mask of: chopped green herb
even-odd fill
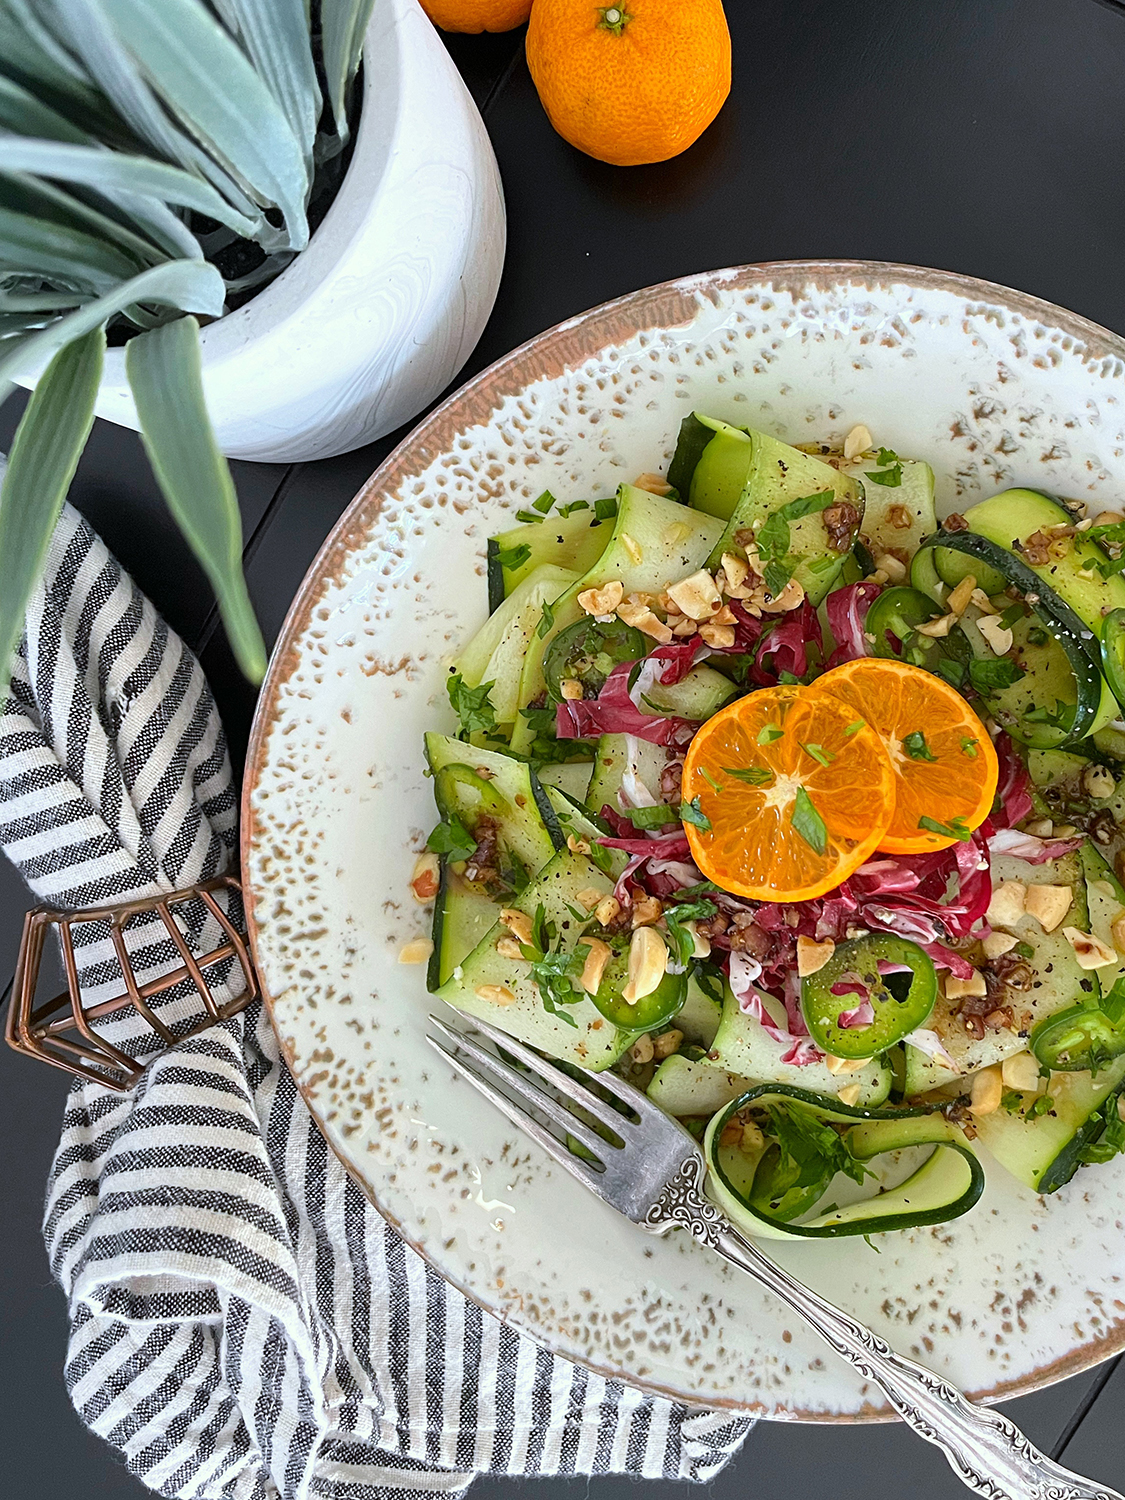
[[[900,487],[902,480],[902,466],[897,454],[892,450],[881,447],[875,461],[881,468],[875,471],[865,471],[865,477],[880,485],[888,487]]]
[[[679,810],[681,820],[704,831],[711,831],[712,826],[710,820],[702,811],[700,805],[700,799],[698,795],[689,802],[682,802]]]
[[[550,512],[555,503],[555,498],[549,490],[545,490],[532,504],[534,510],[544,515]]]
[[[824,855],[827,847],[827,830],[824,822],[804,787],[798,787],[791,815],[791,825],[796,833],[819,855]]]
[[[990,660],[973,660],[969,666],[969,676],[972,687],[979,693],[983,695],[1012,685],[1025,675],[1023,669],[1014,661],[1004,656]]]
[[[1035,950],[1033,946],[1025,942],[1018,942],[1013,950],[1017,954],[1022,958],[1030,960],[1035,957]]]
[[[701,769],[701,773],[704,778],[716,793],[720,793],[722,789],[721,784],[705,769]]]
[[[971,737],[963,737],[961,741],[961,749],[963,753],[971,758],[977,758],[979,753],[978,746],[978,739]]]
[[[1035,1097],[1025,1112],[1026,1118],[1031,1119],[1038,1118],[1050,1112],[1054,1106],[1055,1100],[1048,1092]]]
[[[858,732],[867,725],[864,719],[859,719],[847,726],[844,732],[846,736],[850,736]]]
[[[772,558],[765,565],[763,575],[767,590],[773,599],[777,599],[784,591],[792,577],[792,572],[785,564]]]
[[[660,828],[676,821],[677,813],[670,805],[658,804],[654,806],[628,809],[623,814],[637,829],[648,830]]]
[[[543,515],[531,510],[523,509],[516,512],[516,519],[521,522],[527,524],[541,524],[544,519]]]
[[[1000,1103],[1002,1108],[1009,1113],[1015,1113],[1022,1109],[1023,1101],[1023,1096],[1018,1090],[1009,1089],[1002,1092]]]
[[[944,823],[926,816],[921,816],[917,826],[921,829],[964,842],[970,841],[972,834],[968,828],[964,818],[958,817],[948,823]]]
[[[961,662],[946,658],[941,658],[937,664],[938,673],[959,690],[965,683],[965,666]]]
[[[1125,978],[1119,978],[1108,992],[1102,996],[1099,1002],[1099,1008],[1113,1026],[1117,1026],[1125,1017]]]
[[[574,501],[560,507],[557,513],[560,517],[565,518],[578,511],[591,509],[590,502],[583,500]]]
[[[679,903],[673,906],[665,906],[663,911],[672,950],[679,964],[686,968],[694,956],[695,948],[694,937],[685,924],[690,921],[709,920],[717,914],[717,907],[710,900],[699,900],[691,903]]]
[[[801,679],[793,673],[783,669],[778,675],[779,684],[784,685],[800,685]]]
[[[433,852],[446,855],[453,861],[465,860],[471,856],[476,848],[476,841],[456,815],[452,815],[448,820],[438,823],[427,838],[427,848]]]
[[[1125,1150],[1125,1121],[1121,1118],[1118,1108],[1118,1093],[1113,1093],[1105,1101],[1098,1112],[1104,1123],[1102,1131],[1095,1140],[1081,1150],[1079,1156],[1084,1163],[1105,1163]]]
[[[599,521],[616,517],[618,510],[618,502],[615,496],[596,500],[594,504],[595,516]]]
[[[1076,713],[1076,705],[1056,701],[1053,709],[1041,704],[1027,711],[1024,715],[1025,720],[1067,730],[1072,727]]]
[[[495,555],[502,568],[506,570],[513,571],[522,566],[531,557],[531,548],[526,544],[519,544],[510,548],[499,549]]]
[[[780,726],[768,722],[759,732],[757,736],[757,744],[762,745],[767,745],[774,742],[783,736],[784,732]]]
[[[600,871],[607,874],[611,873],[613,858],[612,851],[601,844],[596,842],[591,844],[590,852],[587,856]]]
[[[755,786],[761,786],[772,779],[773,773],[765,767],[722,767],[723,772],[736,781]]]
[[[999,621],[1001,628],[1008,629],[1026,616],[1027,610],[1022,602],[1016,602],[1001,614]]]
[[[564,950],[554,923],[546,920],[544,905],[539,903],[532,924],[532,943],[521,945],[522,954],[529,962],[531,975],[537,986],[545,1010],[576,1027],[577,1023],[563,1007],[576,1004],[584,998],[584,992],[575,988],[571,976],[580,971],[589,948],[585,947],[571,951]]]
[[[825,509],[837,499],[833,490],[828,490],[789,501],[770,514],[758,530],[755,541],[758,552],[765,565],[763,575],[768,590],[775,599],[781,594],[792,577],[797,561],[788,557],[790,542],[789,523]]]
[[[938,758],[929,750],[923,731],[914,731],[902,738],[902,746],[908,757],[914,760],[936,762]]]
[[[542,616],[536,631],[538,639],[544,639],[554,625],[554,611],[552,606],[549,602],[545,602],[542,609]]]
[[[457,672],[447,681],[447,691],[451,705],[459,720],[459,738],[466,739],[475,731],[496,731],[495,711],[489,697],[494,682],[488,681],[472,689],[465,684],[461,674]]]
[[[1046,631],[1039,627],[1033,627],[1028,632],[1028,640],[1029,644],[1039,647],[1047,645],[1050,637]]]
[[[836,758],[817,743],[805,743],[801,746],[808,754],[822,766],[827,766]]]

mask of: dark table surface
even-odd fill
[[[1125,2],[1112,0],[726,0],[734,47],[734,94],[712,129],[683,157],[662,165],[620,170],[583,158],[554,135],[538,104],[523,58],[522,33],[447,40],[486,121],[503,175],[509,214],[509,256],[495,311],[463,375],[467,377],[545,327],[611,297],[671,277],[725,265],[796,258],[853,258],[908,262],[966,272],[1038,294],[1125,335]],[[0,1048],[0,1179],[4,1183],[0,1291],[0,1492],[26,1500],[109,1500],[143,1493],[110,1450],[81,1429],[62,1388],[65,1306],[50,1278],[38,1228],[42,1196],[67,1085],[64,1076]],[[201,659],[219,699],[236,762],[243,757],[254,697],[234,670],[202,576],[169,522],[134,434],[98,423],[70,496]],[[831,1493],[833,1500],[863,1500],[887,1485],[918,1500],[951,1500],[965,1493],[938,1454],[896,1425],[829,1427],[760,1424],[738,1460],[709,1488],[724,1496]],[[233,464],[243,513],[250,592],[271,641],[309,562],[360,484],[402,436],[401,432],[348,456],[307,466]],[[1083,1473],[1125,1487],[1125,1358],[1009,1404],[1032,1439]],[[11,968],[29,896],[10,867],[0,860],[0,963]],[[16,397],[0,411],[0,448],[7,448],[22,405]],[[542,1496],[585,1493],[586,1481],[540,1481]],[[630,1481],[601,1479],[590,1487],[604,1500]],[[477,1495],[510,1488],[512,1481],[483,1480]]]

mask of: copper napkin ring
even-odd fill
[[[132,1088],[150,1062],[180,1042],[241,1011],[259,995],[258,981],[245,939],[215,899],[215,891],[241,889],[237,878],[224,874],[181,891],[112,906],[65,913],[42,906],[29,911],[25,918],[6,1029],[7,1042],[16,1050],[71,1073],[123,1092]],[[94,922],[107,922],[125,985],[124,992],[89,1007],[82,1003],[74,951],[72,928]],[[183,961],[177,970],[139,985],[125,942],[125,930],[132,919],[156,912]],[[132,1007],[163,1045],[140,1060],[130,1057],[97,1033],[94,1022]],[[207,954],[194,954],[171,909],[190,900],[202,901],[223,932],[223,942]],[[205,1008],[200,1017],[172,1032],[147,1002],[190,978]],[[68,990],[37,1006],[35,998],[46,935],[52,926],[58,929]],[[219,1002],[210,990],[206,970],[236,957],[245,981],[245,991],[232,1000]]]

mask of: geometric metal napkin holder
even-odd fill
[[[241,1011],[257,997],[260,989],[245,940],[212,894],[222,889],[241,890],[237,878],[224,874],[185,890],[107,907],[65,912],[39,907],[29,912],[25,919],[6,1030],[7,1043],[16,1050],[121,1092],[131,1089],[150,1062],[180,1042]],[[74,926],[107,921],[126,987],[120,994],[90,1006],[82,1005],[72,934]],[[184,962],[175,971],[139,985],[125,943],[125,930],[132,919],[156,912]],[[94,1022],[132,1007],[164,1045],[140,1061],[117,1049],[96,1031]],[[190,978],[205,1010],[197,1022],[173,1034],[147,1001]],[[224,940],[207,954],[193,954],[171,909],[190,900],[201,900],[222,929]],[[58,929],[68,990],[37,1006],[35,995],[46,936],[52,926]],[[206,970],[235,956],[240,964],[246,984],[245,992],[220,1004],[210,991]]]

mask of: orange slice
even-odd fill
[[[703,724],[688,747],[683,778],[683,797],[710,827],[684,822],[695,862],[703,874],[728,891],[758,900],[797,901],[820,895],[842,882],[875,851],[889,823],[894,805],[894,774],[880,735],[840,698],[789,685],[755,692],[729,705]]]
[[[893,816],[878,848],[893,854],[932,852],[949,847],[987,818],[997,789],[998,762],[991,738],[972,708],[952,686],[930,673],[898,660],[870,657],[843,664],[820,677],[809,691],[829,693],[850,705],[877,730],[885,742],[895,773],[895,802]]]

